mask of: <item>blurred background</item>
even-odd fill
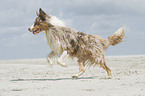
[[[36,16],[36,12],[40,7],[47,13],[55,16],[61,19],[67,25],[72,28],[76,29],[85,33],[90,34],[100,35],[101,37],[106,38],[111,35],[121,27],[126,25],[126,39],[120,44],[114,47],[110,46],[106,53],[107,56],[122,55],[144,55],[145,53],[145,10],[144,12],[145,6],[145,0],[1,0],[0,3],[0,60],[8,59],[12,59],[35,58],[45,58],[50,51],[51,51],[46,41],[45,34],[41,33],[37,35],[34,35],[28,31],[28,27],[32,25]]]

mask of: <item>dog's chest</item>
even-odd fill
[[[59,39],[56,39],[58,38],[54,36],[53,33],[49,32],[46,32],[46,36],[47,42],[52,51],[59,55],[60,54],[62,53],[61,42],[60,44]]]

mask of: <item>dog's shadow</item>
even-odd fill
[[[61,78],[47,79],[15,79],[10,81],[55,81],[68,80],[83,80],[90,79],[94,79],[96,77],[82,77],[78,78]]]

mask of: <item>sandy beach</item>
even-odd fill
[[[47,63],[46,59],[31,59],[9,60],[0,60],[0,96],[145,96],[145,55],[139,56],[140,55],[136,56],[107,56],[106,59],[107,64],[110,68],[112,71],[112,78],[108,80],[106,71],[101,68],[98,67],[100,66],[92,67],[86,70],[86,71],[82,76],[77,79],[73,79],[72,80],[71,75],[78,72],[78,66],[79,65],[70,63],[67,68],[59,66],[60,65],[55,64],[51,69]]]

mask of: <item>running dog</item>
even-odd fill
[[[55,56],[59,56],[57,63],[62,66],[65,67],[67,67],[67,63],[66,65],[63,61],[69,57],[73,58],[76,57],[79,65],[79,72],[76,74],[72,75],[72,78],[76,78],[81,75],[85,72],[85,66],[93,66],[98,65],[107,71],[109,77],[111,76],[111,72],[110,68],[106,65],[104,56],[105,54],[105,50],[110,46],[108,45],[113,45],[113,46],[121,42],[124,37],[125,33],[125,28],[123,27],[118,30],[111,36],[110,36],[106,39],[104,39],[97,35],[86,34],[84,33],[68,27],[60,20],[54,16],[49,15],[47,14],[40,8],[34,23],[28,30],[31,32],[35,35],[43,31],[45,32],[47,41],[52,51],[48,54],[47,59],[49,64],[52,65],[53,65],[51,58]]]

